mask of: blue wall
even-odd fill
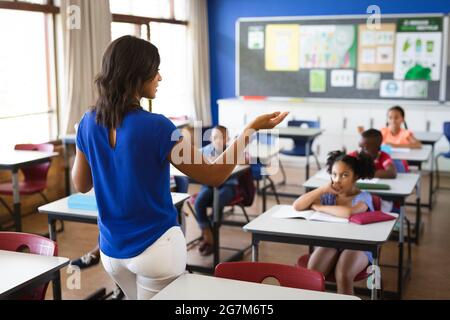
[[[378,5],[382,13],[450,13],[450,0],[445,0],[208,0],[211,78],[211,90],[212,112],[214,124],[218,122],[218,116],[217,99],[235,97],[235,21],[241,17],[321,15],[354,14],[366,14],[367,7],[371,5]]]

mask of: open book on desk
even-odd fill
[[[282,209],[274,213],[272,217],[281,219],[286,218],[300,218],[311,221],[318,221],[338,223],[348,223],[350,219],[338,217],[325,213],[317,211],[311,210],[299,211],[295,210],[292,206],[283,206]]]

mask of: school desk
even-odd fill
[[[151,300],[255,300],[360,300],[358,297],[354,296],[307,290],[272,285],[241,281],[196,274],[183,274],[154,296]],[[211,313],[219,314],[220,310],[215,307],[216,311],[210,310]]]
[[[390,185],[390,190],[365,190],[373,194],[377,195],[386,200],[394,201],[398,201],[401,207],[400,210],[400,224],[398,241],[399,253],[397,271],[398,271],[396,296],[401,299],[404,281],[409,277],[411,270],[411,254],[409,249],[408,254],[406,268],[403,266],[404,232],[405,206],[406,198],[416,190],[416,225],[420,225],[421,212],[420,201],[420,174],[412,173],[398,173],[396,179],[379,179],[379,183]],[[308,180],[303,185],[307,191],[320,187],[329,182],[327,179],[323,179],[324,175],[324,170],[321,170]],[[412,239],[408,239],[409,244]],[[389,292],[385,291],[385,295]]]
[[[282,149],[278,144],[253,143],[248,146],[248,153],[250,158],[251,164],[255,164],[259,163],[262,164],[261,170],[262,170],[261,174],[263,179],[262,196],[262,203],[263,211],[267,210],[266,209],[267,201],[267,188],[269,187],[267,184],[267,176],[277,173],[272,171],[279,168],[280,164],[279,158],[277,157]],[[258,185],[259,187],[259,180]]]
[[[312,128],[290,127],[277,127],[276,129],[270,130],[260,130],[260,134],[272,134],[280,138],[301,139],[305,141],[306,171],[306,181],[309,177],[309,168],[310,170],[309,160],[311,153],[310,147],[309,145],[311,141],[320,135],[325,131],[318,128]]]
[[[430,175],[429,196],[429,200],[428,204],[424,204],[432,211],[433,201],[433,197],[435,189],[433,180],[434,182],[435,167],[434,169],[435,164],[434,159],[435,161],[435,145],[443,136],[443,132],[414,132],[414,135],[422,144],[431,146],[431,158],[430,169],[431,173]]]
[[[410,165],[417,166],[421,174],[422,164],[426,162],[430,157],[432,153],[432,147],[429,145],[425,145],[421,148],[415,149],[411,149],[393,148],[391,154],[392,159],[397,160],[406,160]],[[415,243],[419,245],[420,236],[423,230],[422,224],[418,225],[414,224],[414,235]],[[431,169],[430,174],[429,202],[428,204],[421,203],[422,207],[429,207],[432,200],[432,180],[433,172]],[[419,221],[421,221],[421,211],[419,211]],[[416,205],[414,202],[410,205]],[[405,203],[409,205],[410,203]]]
[[[59,270],[69,264],[69,259],[62,257],[44,256],[35,254],[6,251],[0,250],[0,300],[5,299],[12,299],[17,298],[17,293],[20,297],[20,290],[31,285],[36,286],[42,285],[52,280],[54,285],[53,290],[54,300],[61,300],[61,294],[60,275]]]
[[[13,203],[13,217],[15,221],[15,229],[18,233],[22,230],[21,215],[20,190],[19,189],[19,169],[22,168],[48,162],[52,158],[58,156],[57,152],[26,151],[15,150],[11,150],[9,151],[2,151],[0,154],[0,170],[8,170],[12,172]]]
[[[57,238],[56,233],[56,220],[68,221],[92,224],[97,224],[98,211],[74,209],[68,207],[68,197],[65,198],[61,199],[42,206],[38,208],[38,211],[43,214],[47,214],[48,216],[49,238],[56,242]],[[172,200],[174,205],[180,213],[183,202],[189,198],[189,194],[179,193],[172,193]],[[55,282],[53,282],[53,289],[59,290],[55,286]],[[93,195],[93,191],[91,191],[88,195]]]
[[[281,218],[271,217],[276,213],[291,209],[291,205],[278,205],[273,207],[246,225],[244,226],[244,230],[252,234],[252,261],[258,261],[259,245],[259,241],[268,241],[315,246],[330,247],[338,249],[346,249],[366,251],[370,251],[374,257],[373,265],[378,267],[378,255],[381,245],[388,240],[397,219],[384,222],[365,225],[359,225],[352,223],[335,223],[327,222],[309,221],[302,219]],[[372,299],[376,299],[377,295],[376,289],[374,285],[372,292]]]

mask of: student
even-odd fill
[[[95,82],[98,90],[98,101],[81,119],[77,132],[75,161],[72,173],[73,182],[78,191],[85,193],[94,187],[99,214],[98,219],[100,256],[104,268],[124,292],[128,299],[149,299],[185,271],[187,254],[186,241],[177,221],[177,212],[173,205],[170,190],[170,162],[182,172],[199,182],[218,187],[229,177],[235,167],[238,157],[243,151],[237,147],[248,145],[251,136],[256,130],[273,128],[284,120],[287,114],[278,112],[258,117],[249,124],[238,138],[212,164],[205,160],[200,152],[181,136],[171,121],[164,116],[144,111],[140,106],[141,98],[154,99],[159,83],[162,79],[159,73],[160,58],[157,48],[147,41],[131,36],[124,36],[111,43],[104,54],[101,71]]]
[[[383,144],[387,144],[392,147],[401,148],[421,148],[421,142],[416,139],[411,131],[407,129],[407,125],[405,121],[405,113],[403,109],[399,106],[395,106],[390,108],[388,112],[388,116],[387,127],[380,129],[383,137]],[[400,127],[404,123],[405,128]]]
[[[213,250],[213,242],[214,240],[212,230],[211,223],[207,215],[207,208],[212,206],[213,200],[213,188],[207,185],[203,185],[195,200],[195,216],[202,233],[202,239],[199,247],[200,255],[205,256],[212,254]],[[226,127],[218,125],[211,130],[211,143],[203,148],[202,151],[208,161],[213,162],[226,148],[229,137],[228,131]],[[236,187],[238,184],[238,180],[234,178],[226,181],[219,189],[219,212],[222,213],[225,206],[233,199],[236,194]]]
[[[375,129],[371,129],[364,131],[361,135],[361,139],[359,145],[362,153],[373,159],[375,168],[375,177],[379,178],[392,179],[396,178],[397,172],[396,168],[392,159],[390,155],[381,150],[382,139],[382,135],[380,131]],[[356,157],[359,152],[355,151],[349,154]]]
[[[374,210],[371,195],[367,192],[359,190],[356,186],[356,181],[359,179],[373,178],[375,170],[372,159],[363,154],[352,156],[339,151],[330,152],[327,161],[327,170],[331,177],[331,181],[325,185],[303,195],[296,200],[293,205],[296,210],[303,210],[312,209],[333,215],[338,217],[349,218],[352,214]],[[368,264],[373,262],[373,258],[370,252],[366,252],[353,250],[346,250],[340,251],[333,248],[316,247],[309,260],[308,269],[318,270],[327,276],[335,267],[335,276],[337,284],[338,293],[353,295],[353,280],[357,274],[363,270]]]

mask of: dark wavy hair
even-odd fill
[[[149,42],[132,36],[124,36],[113,41],[105,51],[102,62],[102,68],[100,74],[96,77],[95,82],[99,96],[95,105],[93,108],[96,112],[96,122],[104,126],[109,129],[116,128],[120,126],[126,114],[130,111],[140,109],[140,103],[139,98],[145,82],[156,77],[160,63],[160,57],[157,48]]]
[[[360,153],[355,156],[349,155],[341,151],[333,151],[328,154],[326,165],[327,167],[327,171],[330,175],[332,172],[332,168],[335,163],[340,161],[344,162],[348,166],[349,166],[356,176],[361,179],[369,179],[373,178],[375,173],[375,169],[373,160],[367,155]]]
[[[405,129],[408,129],[407,122],[406,124],[405,117],[405,112],[403,108],[397,105],[392,107],[388,110],[388,115],[390,111],[395,111],[399,112],[403,119],[404,119],[404,123]],[[386,126],[388,126],[388,123],[386,123]]]

